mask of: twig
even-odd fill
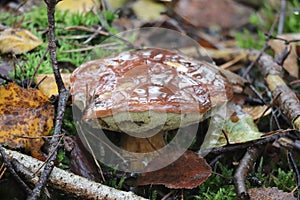
[[[247,192],[246,183],[246,178],[248,173],[252,168],[252,167],[259,156],[261,152],[262,148],[263,147],[251,147],[247,149],[247,151],[244,156],[240,162],[238,167],[234,175],[234,179],[236,191],[237,191],[238,199],[248,200],[250,198]]]
[[[121,37],[110,33],[105,31],[92,29],[82,26],[70,26],[72,27],[67,27],[66,30],[80,30],[90,32],[92,33],[101,35],[106,36],[112,37],[117,39],[123,42],[127,45],[128,48],[133,49],[138,49],[141,47],[136,47],[134,44],[127,40]]]
[[[145,198],[138,196],[131,192],[122,191],[96,182],[91,181],[85,178],[55,167],[54,168],[49,178],[49,186],[50,186],[56,189],[62,190],[67,193],[72,195],[80,199],[95,199],[118,200],[146,200]],[[31,157],[21,153],[3,148],[6,154],[7,154],[13,158],[13,164],[19,163],[17,164],[21,166],[16,170],[25,177],[26,180],[34,184],[37,182],[37,176],[32,175],[39,167],[43,165],[43,162]]]
[[[42,190],[45,186],[52,170],[54,166],[54,161],[56,160],[57,156],[57,145],[60,139],[60,137],[52,137],[50,144],[49,157],[47,158],[47,162],[41,175],[39,180],[35,186],[35,187],[32,193],[33,194],[28,197],[28,200],[35,200],[39,197]],[[65,109],[69,95],[69,91],[64,91],[62,94],[61,92],[59,96],[58,111],[57,116],[55,121],[54,136],[58,135],[61,133],[62,121],[64,115]]]
[[[294,92],[289,88],[281,77],[282,71],[282,67],[275,62],[272,57],[266,54],[263,54],[257,63],[257,65],[261,70],[261,71],[264,76],[269,88],[272,93],[273,97],[278,96],[277,103],[283,112],[293,124],[293,125],[299,132],[300,128],[300,105],[299,100]],[[254,50],[249,53],[250,59],[254,59],[253,56],[256,56],[260,53]]]
[[[278,130],[278,131],[265,134],[264,137],[254,141],[251,141],[239,144],[232,144],[224,146],[211,148],[202,150],[197,153],[201,155],[207,155],[209,152],[209,154],[218,155],[231,152],[237,151],[241,149],[247,149],[245,148],[260,146],[269,143],[273,142],[278,139],[278,138],[286,135],[290,135],[292,130]]]
[[[285,0],[281,0],[281,4],[279,17],[278,32],[277,31],[278,35],[281,35],[283,33],[285,18],[286,9],[287,1]]]
[[[255,64],[260,58],[263,54],[269,47],[268,42],[271,39],[272,35],[272,34],[278,21],[278,16],[277,14],[268,33],[266,35],[265,33],[266,37],[265,43],[263,48],[258,55],[255,60],[254,59],[246,69],[242,76],[242,77],[246,77],[247,73],[248,74]]]
[[[294,170],[297,177],[297,200],[299,200],[300,198],[300,175],[298,167],[293,156],[292,152],[290,151],[288,151],[288,157],[291,162],[293,170]]]
[[[50,56],[50,58],[54,74],[58,89],[59,92],[65,91],[66,89],[61,76],[58,65],[56,51],[55,32],[55,15],[54,17],[56,3],[59,2],[56,0],[45,0],[46,5],[47,4],[48,24],[48,38],[49,40],[48,45]]]
[[[52,67],[54,74],[59,93],[59,100],[57,109],[57,113],[55,121],[54,134],[52,135],[56,136],[61,134],[62,125],[62,121],[64,116],[67,101],[70,95],[68,90],[66,89],[61,76],[58,65],[56,53],[55,32],[55,20],[54,18],[55,8],[57,1],[55,0],[44,0],[47,5],[48,21],[48,33],[49,41],[48,45]],[[60,137],[52,137],[50,144],[50,148],[48,157],[44,169],[41,174],[38,182],[36,183],[32,193],[28,196],[27,200],[37,200],[41,194],[41,192],[45,186],[52,171],[54,167],[54,162],[57,157],[57,146],[60,140]]]
[[[25,191],[28,195],[29,194],[32,192],[30,188],[27,185],[19,176],[14,169],[7,154],[6,154],[5,150],[0,143],[0,154],[1,154],[5,164],[6,164],[6,166],[9,171],[15,179]]]
[[[40,66],[42,63],[47,53],[48,53],[49,47],[47,47],[47,48],[40,59],[38,63],[32,76],[28,85],[28,87],[31,87],[32,82],[33,82],[35,77],[37,73],[39,68],[40,68]]]

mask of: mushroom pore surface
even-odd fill
[[[83,113],[83,119],[92,126],[114,131],[145,132],[156,129],[165,130],[170,130],[202,121],[206,117],[209,110],[213,107],[232,98],[233,92],[230,84],[226,77],[215,67],[208,63],[190,58],[172,51],[160,49],[149,48],[140,50],[123,52],[117,54],[106,58],[91,61],[83,64],[74,71],[71,77],[71,92],[73,96],[73,103],[76,104]]]

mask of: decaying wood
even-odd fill
[[[75,196],[81,199],[94,199],[117,200],[146,200],[145,198],[138,196],[131,192],[127,192],[115,189],[105,185],[95,182],[89,180],[85,178],[55,167],[54,167],[52,171],[48,180],[48,185],[54,188],[62,190],[67,193]],[[21,165],[24,169],[17,171],[23,175],[27,180],[29,182],[36,184],[38,180],[37,176],[41,175],[41,171],[38,171],[40,167],[44,165],[43,162],[31,157],[18,152],[10,150],[3,148],[5,153]]]
[[[261,153],[262,148],[261,146],[259,147],[251,147],[247,149],[247,151],[244,156],[240,161],[239,165],[234,175],[234,180],[237,193],[238,199],[246,200],[250,199],[250,198],[247,192],[246,184],[246,179],[248,172],[252,171],[252,167]]]
[[[31,193],[31,189],[28,186],[19,176],[16,172],[11,163],[11,161],[6,154],[5,150],[1,144],[0,145],[0,155],[1,155],[6,166],[8,170],[12,175],[18,183],[22,188],[23,189],[24,189],[27,194],[30,194]]]
[[[278,105],[283,112],[293,124],[294,128],[300,132],[300,103],[295,93],[286,85],[285,81],[281,77],[282,73],[282,67],[275,62],[272,57],[266,54],[263,54],[258,61],[257,64],[264,76],[269,88],[272,93],[273,97],[277,97],[276,101]],[[254,50],[249,53],[249,59],[255,59],[260,52]]]

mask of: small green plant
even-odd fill
[[[250,30],[244,29],[243,32],[236,32],[235,35],[236,41],[238,46],[239,46],[246,49],[254,48],[255,49],[262,49],[264,45],[265,41],[265,36],[263,32],[262,31],[258,31],[257,34],[254,34],[249,31]]]
[[[151,199],[152,200],[156,200],[158,197],[158,192],[159,191],[156,190],[152,191],[150,200]]]
[[[199,186],[199,191],[198,195],[192,196],[192,198],[187,198],[190,199],[197,199],[218,200],[224,200],[235,199],[236,195],[235,191],[234,186],[231,182],[231,181],[233,174],[233,168],[228,168],[228,167],[221,164],[222,163],[216,163],[214,171],[220,171],[220,174],[212,174],[208,179],[208,180]]]
[[[258,32],[251,32],[245,28],[242,32],[236,32],[235,35],[237,45],[243,48],[250,48],[261,49],[264,45],[266,37],[265,37],[264,33],[267,33],[271,27],[276,16],[279,12],[280,7],[272,7],[268,1],[265,1],[261,9],[261,13],[263,13],[263,17],[259,14],[255,13],[250,16],[249,20],[250,24],[254,25]],[[298,0],[289,0],[286,11],[284,28],[283,33],[300,33],[300,8]],[[276,27],[273,34],[277,34],[277,27]]]
[[[282,190],[285,191],[290,192],[296,187],[295,176],[294,178],[294,173],[291,169],[290,171],[285,171],[280,168],[273,172],[268,181],[269,181],[268,185],[271,187],[277,187]]]
[[[119,173],[116,168],[112,169],[112,168],[106,166],[102,166],[102,170],[109,171],[111,173],[111,177],[105,180],[104,184],[117,189],[122,189],[124,183],[126,179],[126,176],[119,177],[118,179],[117,174],[118,173]]]

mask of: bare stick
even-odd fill
[[[261,71],[264,76],[269,88],[272,93],[273,97],[278,97],[276,102],[280,108],[283,112],[293,124],[296,130],[300,131],[300,104],[299,100],[294,92],[286,85],[285,81],[281,77],[282,73],[282,67],[275,62],[272,57],[266,54],[263,54],[258,61],[257,65],[261,70]],[[254,50],[249,53],[249,59],[256,59],[255,57],[259,55],[259,52]]]
[[[285,18],[286,8],[287,0],[281,0],[281,4],[279,17],[278,32],[277,31],[278,35],[281,35],[283,33]]]
[[[247,149],[247,151],[244,156],[240,162],[238,167],[234,175],[234,180],[237,193],[239,199],[250,199],[250,198],[247,192],[246,183],[246,177],[248,173],[252,168],[252,167],[261,153],[262,147],[251,147]]]
[[[7,168],[12,175],[15,179],[25,191],[28,194],[32,193],[31,192],[31,190],[26,184],[19,176],[15,171],[11,163],[9,158],[1,144],[0,145],[0,154],[1,154],[5,164]]]
[[[63,191],[80,199],[95,199],[118,200],[146,200],[145,198],[138,196],[131,192],[122,191],[93,181],[91,181],[85,178],[55,167],[54,168],[49,178],[49,186]],[[21,153],[3,148],[6,154],[12,157],[13,161],[12,163],[15,164],[17,163],[20,168],[16,169],[18,173],[22,174],[28,182],[35,184],[38,180],[34,173],[40,166],[43,166],[43,162],[31,157]]]
[[[55,35],[55,20],[54,18],[55,8],[57,1],[55,0],[44,0],[47,5],[48,17],[48,32],[49,42],[48,46],[52,67],[54,74],[59,93],[59,100],[57,109],[57,113],[55,121],[54,134],[52,135],[56,136],[61,134],[62,124],[63,119],[67,102],[70,95],[68,90],[66,89],[61,76],[57,62],[56,50]],[[54,162],[57,157],[57,144],[59,143],[60,137],[52,137],[50,144],[50,148],[48,157],[44,169],[41,173],[39,180],[36,184],[32,192],[27,199],[30,200],[36,200],[40,197],[41,193],[47,182],[50,175],[54,167]]]
[[[59,1],[53,0],[45,0],[46,5],[47,4],[48,24],[48,37],[49,41],[48,46],[50,54],[50,58],[54,74],[58,89],[59,92],[65,90],[65,86],[62,79],[61,74],[60,74],[58,65],[56,51],[55,32],[55,18],[54,16],[56,3]]]
[[[247,73],[248,74],[255,64],[260,58],[260,56],[262,56],[269,47],[268,42],[271,39],[272,35],[272,34],[278,21],[278,15],[276,15],[276,18],[275,18],[269,31],[266,35],[266,40],[263,48],[258,55],[256,59],[252,61],[248,67],[246,69],[242,76],[242,77],[246,77]]]
[[[40,68],[41,65],[47,53],[48,53],[49,47],[47,47],[47,48],[40,59],[36,67],[33,75],[32,76],[28,85],[28,89],[30,87],[34,80],[34,78],[35,78],[39,68]]]

